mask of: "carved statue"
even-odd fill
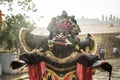
[[[78,36],[81,31],[78,24],[74,17],[76,16],[68,16],[68,15],[65,10],[64,12],[63,10],[62,15],[52,18],[52,19],[47,28],[47,30],[51,33],[47,36],[42,36],[31,34],[27,29],[23,28],[20,31],[19,36],[20,42],[25,51],[29,53],[20,55],[20,57],[18,61],[12,61],[10,65],[13,70],[20,68],[22,69],[24,65],[29,67],[30,80],[92,80],[92,70],[99,67],[106,71],[110,73],[110,77],[111,75],[112,67],[108,62],[104,62],[100,60],[98,56],[94,54],[96,50],[97,45],[94,37],[92,34],[88,33],[86,38],[82,42]],[[33,78],[34,77],[30,77],[34,74],[34,76],[36,73],[37,76]],[[35,67],[37,66],[35,65],[39,66],[39,69]],[[32,67],[34,66],[35,68],[33,69]],[[33,74],[32,70],[34,70],[34,72]],[[40,74],[38,73],[39,71],[40,69]],[[36,72],[35,70],[36,68],[37,70]],[[21,59],[22,61],[22,62],[20,61]],[[100,62],[99,63],[99,64],[96,63]]]

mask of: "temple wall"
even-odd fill
[[[99,55],[98,52],[98,48],[100,47],[104,47],[106,50],[106,54],[105,52],[106,55],[105,56],[106,60],[107,58],[111,58],[112,57],[111,53],[112,55],[112,49],[115,45],[117,47],[119,51],[119,56],[120,54],[120,48],[119,43],[120,45],[120,39],[119,39],[115,37],[119,34],[117,33],[107,33],[109,34],[106,33],[104,34],[93,34],[96,40],[97,44],[97,50],[96,54]],[[82,39],[86,37],[86,35],[80,35],[80,39],[81,37]]]

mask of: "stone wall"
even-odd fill
[[[99,55],[98,50],[99,47],[104,47],[106,50],[105,57],[106,59],[111,58],[112,58],[112,49],[115,45],[117,47],[119,51],[119,56],[120,54],[120,48],[119,43],[120,45],[120,39],[119,39],[115,37],[119,34],[117,33],[108,33],[110,34],[104,33],[106,34],[93,34],[96,40],[97,44],[97,48],[96,55],[100,56]],[[87,36],[85,35],[81,35],[79,36],[81,40],[82,39],[83,39]]]

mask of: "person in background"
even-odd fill
[[[118,51],[117,47],[113,47],[112,52],[113,57],[118,58]]]
[[[100,47],[99,50],[100,59],[103,60],[105,60],[105,49],[102,47]]]

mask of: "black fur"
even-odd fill
[[[106,71],[109,72],[109,80],[111,80],[112,70],[112,65],[107,62],[105,62],[101,64],[101,68]]]

